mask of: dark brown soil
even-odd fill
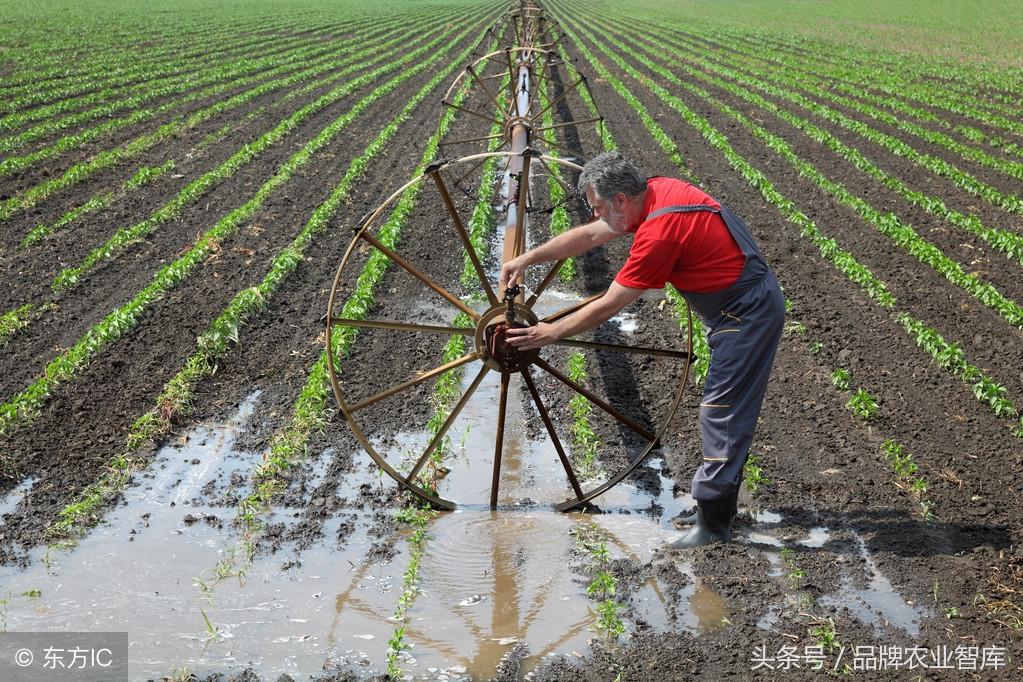
[[[678,555],[658,550],[650,560],[616,559],[612,565],[630,634],[615,644],[595,640],[587,657],[550,659],[527,675],[531,680],[817,679],[826,672],[753,670],[755,649],[814,645],[816,627],[832,627],[842,646],[1003,646],[1010,662],[1004,670],[978,673],[976,679],[1019,679],[1023,648],[1015,624],[1022,613],[1023,446],[1011,426],[974,398],[971,387],[938,367],[896,321],[834,267],[706,141],[641,83],[620,75],[681,151],[697,183],[747,220],[792,305],[753,450],[768,481],[741,502],[735,542]],[[24,562],[44,530],[122,448],[125,435],[195,348],[195,339],[239,290],[256,284],[364,147],[432,74],[409,79],[319,153],[187,279],[147,311],[139,325],[51,395],[38,419],[0,440],[5,468],[0,495],[33,475],[32,490],[0,526],[0,562]],[[901,249],[804,178],[716,106],[715,100],[739,109],[791,144],[795,152],[880,210],[893,212],[958,260],[982,257],[983,276],[1015,300],[1023,300],[1018,265],[907,203],[776,118],[706,83],[715,101],[698,99],[651,75],[728,137],[729,143],[824,231],[884,280],[904,310],[932,325],[1020,402],[1023,386],[1020,364],[1021,331]],[[240,331],[239,343],[197,389],[193,410],[175,428],[222,417],[258,390],[258,408],[238,448],[260,453],[291,420],[296,399],[323,347],[323,319],[331,278],[363,217],[410,177],[442,112],[439,87],[400,129],[279,291]],[[115,228],[142,220],[195,178],[313,97],[282,103],[270,96],[184,134],[125,167],[112,169],[0,226],[7,255],[0,263],[0,309],[49,300],[48,284],[59,268],[76,262]],[[292,153],[361,97],[366,89],[322,111],[169,223],[58,298],[59,309],[11,337],[0,362],[4,398],[30,383],[60,350],[143,287],[157,269],[187,248],[200,232],[247,199]],[[391,512],[405,501],[388,478],[383,486],[364,475],[367,457],[330,400],[330,422],[308,443],[308,459],[293,470],[278,503],[298,513],[275,518],[257,544],[260,552],[278,556],[285,572],[318,542],[345,544],[361,511],[372,518],[370,561],[398,557],[401,535]],[[347,392],[367,397],[434,363],[447,337],[398,338],[391,332],[363,330],[340,372]],[[676,378],[660,364],[590,352],[588,387],[645,427],[661,423]],[[462,268],[460,247],[439,198],[428,179],[397,250],[440,282],[455,283]],[[26,231],[128,177],[136,167],[174,158],[181,178],[166,178],[15,257],[12,250]],[[626,101],[604,80],[590,76],[591,89],[620,148],[650,175],[679,175]],[[1020,228],[1019,220],[956,190],[948,183],[823,121],[814,120],[893,174],[996,227]],[[452,313],[416,279],[392,267],[377,287],[375,307],[392,318],[444,325]],[[873,627],[851,608],[827,599],[845,589],[863,589],[879,576],[922,613],[916,635],[882,619]],[[659,451],[676,494],[683,494],[701,457],[691,388]],[[604,342],[677,348],[681,334],[669,305],[645,296],[631,310],[642,323],[634,336],[606,326],[595,337]],[[366,410],[367,435],[387,438],[431,416],[430,383]],[[682,564],[727,602],[727,623],[698,635],[678,625],[693,581]],[[580,258],[578,276],[564,287],[583,296],[604,290],[629,251],[624,238]],[[880,447],[887,438],[903,443],[927,481],[934,519],[923,520],[919,502],[898,485]],[[641,449],[643,440],[607,418],[594,423],[604,447],[601,464],[612,470]],[[839,366],[879,400],[880,415],[869,424],[853,417],[830,375]],[[241,475],[203,491],[203,503],[224,508],[223,514],[192,521],[227,526],[248,481]],[[635,595],[649,579],[665,585],[672,627],[665,631],[645,621]],[[533,371],[553,418],[561,427],[570,420],[568,391],[540,371]],[[217,146],[192,154],[204,136],[262,106],[266,113],[232,130]],[[523,680],[524,647],[509,652],[494,680]],[[639,487],[654,491],[660,484],[654,469],[644,465],[632,477]],[[795,542],[817,526],[829,529],[828,541],[816,548]],[[304,672],[319,681],[364,679],[356,672]],[[204,673],[206,682],[260,679],[249,671],[234,674]],[[1018,192],[1018,183],[977,172],[1005,193]],[[351,288],[366,254],[358,252],[341,288]],[[0,185],[0,194],[12,194],[41,174]],[[873,672],[869,679],[907,679],[907,671]],[[566,351],[548,348],[543,356],[563,368]],[[593,73],[575,44],[566,41],[582,72]],[[546,218],[534,219],[534,241],[546,238]],[[758,509],[780,514],[777,525],[757,520]],[[465,117],[456,120],[453,137],[474,129]],[[750,533],[768,534],[780,547],[751,541]],[[324,537],[327,520],[341,518],[335,537]],[[792,561],[805,575],[793,581],[784,562]],[[532,434],[544,428],[534,414],[524,426]],[[472,197],[454,197],[464,217]],[[586,46],[610,67],[600,44]],[[571,203],[573,220],[583,220],[582,206]],[[959,679],[930,670],[924,679]],[[930,147],[927,152],[951,161],[949,153]]]

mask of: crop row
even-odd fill
[[[22,249],[64,228],[84,215],[104,209],[117,199],[122,197],[130,192],[141,188],[161,177],[175,168],[175,160],[170,160],[157,167],[142,166],[115,191],[105,191],[95,195],[82,204],[69,210],[52,223],[38,225],[26,235],[20,244]]]
[[[245,29],[226,25],[215,25],[204,21],[202,25],[173,31],[172,40],[187,40],[185,44],[162,41],[163,47],[151,47],[142,53],[133,49],[125,49],[126,43],[113,38],[110,50],[104,51],[95,43],[105,32],[90,33],[86,59],[68,54],[66,47],[54,42],[51,35],[47,40],[37,42],[42,54],[29,55],[18,49],[12,56],[26,62],[28,67],[0,80],[5,97],[12,97],[28,92],[51,93],[53,97],[67,97],[99,86],[123,85],[157,78],[172,71],[166,67],[192,63],[205,63],[207,58],[217,59],[230,52],[254,48],[266,43],[267,36],[255,34],[268,29],[281,36],[291,31],[306,33],[309,27],[298,21],[288,23],[279,17]],[[330,30],[350,24],[361,25],[365,18],[326,24],[318,30]],[[45,58],[59,55],[59,65],[50,69],[45,63]],[[7,107],[0,107],[0,111],[8,111]],[[251,31],[247,37],[239,35]]]
[[[0,434],[32,418],[57,384],[69,380],[94,355],[135,327],[145,310],[168,290],[185,279],[219,242],[236,231],[240,225],[260,207],[271,193],[290,179],[297,169],[306,164],[313,155],[375,101],[433,62],[435,58],[403,72],[375,89],[323,130],[279,168],[271,178],[246,203],[230,212],[200,238],[183,256],[161,269],[147,286],[129,302],[111,313],[91,329],[69,349],[50,362],[41,378],[0,406]],[[383,69],[399,69],[404,59]],[[433,43],[440,43],[445,36],[439,36]],[[431,44],[419,50],[430,49]]]
[[[259,97],[304,81],[310,77],[320,73],[328,73],[321,83],[337,81],[335,71],[347,65],[354,59],[408,40],[417,30],[410,29],[375,45],[362,45],[362,50],[353,46],[336,50],[336,59],[324,65],[266,82],[252,89],[232,96],[182,118],[175,119],[161,126],[153,132],[144,134],[113,149],[100,152],[89,159],[74,165],[61,175],[41,183],[0,202],[0,219],[8,218],[19,211],[33,207],[53,194],[83,181],[97,172],[144,153],[162,141],[170,139],[215,117],[245,104]]]
[[[189,103],[212,98],[238,88],[246,87],[269,78],[274,78],[295,70],[296,66],[307,72],[311,66],[321,66],[326,63],[335,62],[338,51],[320,44],[314,44],[283,58],[260,59],[253,69],[235,64],[227,64],[195,82],[185,82],[183,89],[191,91],[181,97],[163,103],[153,109],[135,108],[129,114],[65,136],[39,149],[20,155],[9,157],[0,162],[0,177],[12,174],[30,167],[39,161],[50,159],[115,131],[178,109]],[[59,124],[42,124],[40,135],[58,131]],[[132,105],[139,104],[149,97],[133,98]],[[170,92],[156,92],[163,95],[182,89],[169,88]],[[195,86],[202,86],[207,83],[215,84],[199,89],[191,89]],[[250,70],[256,70],[255,75],[243,75]]]
[[[677,146],[671,138],[655,120],[646,108],[611,71],[604,66],[598,59],[589,59],[591,65],[596,73],[616,91],[633,109],[639,117],[642,124],[676,167],[681,176],[694,183],[699,181],[687,166]],[[679,292],[669,285],[665,289],[666,298],[670,304],[682,330],[688,334],[689,324],[691,319],[693,332],[692,337],[693,349],[696,359],[693,365],[695,379],[699,384],[705,379],[709,366],[710,349],[707,343],[704,325],[697,317],[690,317],[688,305]],[[605,150],[609,151],[618,148],[606,121],[601,128],[602,142]],[[591,113],[595,113],[596,109],[590,99]]]
[[[705,90],[689,82],[683,81],[669,71],[638,52],[633,52],[633,56],[644,65],[674,85],[691,92],[696,96],[713,103],[715,107],[729,115],[763,141],[767,147],[789,162],[798,172],[843,204],[852,208],[863,220],[961,288],[992,309],[1013,325],[1023,328],[1023,311],[1018,304],[1006,298],[991,285],[965,273],[960,265],[924,239],[910,226],[891,213],[885,214],[850,192],[841,184],[827,178],[810,163],[796,155],[783,139],[770,133],[741,113],[726,105],[718,102]],[[622,43],[604,34],[606,38],[621,49]]]
[[[114,99],[110,102],[58,118],[58,114],[79,107],[68,100],[0,119],[0,129],[9,130],[28,122],[47,119],[23,131],[0,139],[0,154],[15,150],[31,142],[96,119],[109,119],[99,126],[78,132],[72,137],[87,141],[135,123],[151,119],[160,114],[207,96],[204,86],[221,83],[226,88],[238,87],[254,81],[243,76],[265,77],[286,71],[285,66],[298,63],[303,68],[330,58],[334,52],[317,41],[297,41],[293,46],[281,47],[257,58],[245,56],[233,61],[221,61],[214,67],[204,70],[200,77],[190,74],[166,78],[165,82],[153,81],[135,87],[133,93],[121,93],[114,89],[92,93],[91,97],[103,100]],[[188,92],[185,97],[172,100],[150,109],[141,108],[146,102]],[[131,110],[130,115],[113,120],[110,115],[125,109]],[[62,151],[69,148],[59,140],[51,145]],[[208,94],[215,95],[222,90],[215,89]]]
[[[72,287],[84,273],[101,261],[111,258],[124,248],[150,234],[160,226],[177,217],[185,207],[195,202],[208,191],[232,175],[267,149],[278,142],[313,114],[352,93],[355,89],[373,81],[376,77],[393,69],[399,64],[412,59],[417,53],[430,49],[427,45],[411,56],[406,55],[402,61],[384,66],[340,86],[290,115],[273,129],[256,140],[245,145],[219,166],[189,183],[173,198],[144,220],[131,226],[118,229],[103,245],[92,250],[78,266],[66,268],[57,275],[51,285],[55,292]],[[403,48],[397,47],[382,53],[371,48],[349,56],[348,61],[356,61],[368,53],[373,55],[369,60],[356,63],[339,72],[332,73],[329,80],[343,80],[347,74],[387,58]],[[91,208],[104,200],[101,194],[84,204]],[[442,39],[435,38],[434,43]]]
[[[837,137],[734,82],[724,80],[698,70],[679,60],[671,60],[671,65],[694,77],[721,88],[746,101],[769,111],[815,141],[826,146],[861,171],[869,175],[889,189],[897,192],[914,205],[919,207],[957,227],[977,236],[996,249],[1023,264],[1023,237],[1011,231],[988,227],[976,215],[967,215],[947,207],[941,199],[912,189],[903,181],[880,168],[858,150],[845,145]],[[668,49],[668,45],[646,35],[646,40],[656,49]],[[902,149],[893,149],[896,154]]]
[[[1019,134],[1023,133],[1023,126],[1013,119],[975,107],[968,101],[963,101],[961,94],[952,94],[945,90],[923,89],[902,79],[889,78],[875,71],[865,71],[859,68],[839,66],[829,69],[819,66],[815,67],[802,60],[787,55],[767,54],[752,47],[743,46],[740,50],[745,62],[757,70],[776,67],[776,63],[782,63],[791,73],[800,73],[819,78],[818,87],[825,83],[835,90],[940,126],[953,131],[974,142],[996,148],[1008,154],[1023,155],[1023,148],[1020,144],[969,125],[948,120],[923,107],[905,102],[903,98],[936,109],[948,111],[994,129]],[[874,94],[871,90],[881,91],[882,95]]]
[[[326,423],[326,407],[330,389],[327,368],[327,353],[332,353],[338,367],[343,367],[343,359],[352,347],[358,333],[357,329],[340,326],[332,337],[331,347],[324,350],[310,370],[305,384],[294,405],[292,417],[288,425],[276,433],[262,463],[252,475],[256,488],[237,505],[238,521],[248,541],[262,528],[258,516],[268,508],[272,499],[287,484],[283,475],[305,455],[307,443],[313,432],[322,429]],[[339,316],[352,319],[364,319],[374,300],[374,289],[382,279],[391,260],[381,252],[374,249],[356,281],[353,292],[343,304]],[[411,214],[422,188],[421,182],[406,190],[399,199],[387,220],[375,235],[388,249],[395,246]],[[436,156],[440,140],[447,132],[453,120],[455,109],[447,109],[443,115],[437,131],[428,141],[413,176],[422,174]],[[453,60],[460,64],[472,50],[467,48]],[[456,105],[464,100],[466,91],[463,87],[455,96]]]
[[[22,103],[16,100],[9,104],[12,112],[0,118],[0,131],[13,130],[32,122],[51,118],[61,114],[69,114],[93,105],[103,105],[93,109],[75,114],[61,121],[61,129],[88,119],[91,112],[96,112],[96,117],[134,106],[145,101],[147,93],[154,93],[153,97],[185,90],[211,81],[206,75],[211,69],[214,73],[224,71],[227,66],[233,72],[238,66],[246,67],[253,62],[273,63],[273,59],[287,58],[288,54],[323,44],[311,39],[287,39],[264,45],[266,51],[260,50],[258,59],[253,59],[252,45],[245,43],[238,54],[216,55],[211,63],[194,63],[181,59],[167,65],[167,75],[153,75],[140,82],[133,82],[130,86],[109,85],[102,87],[95,81],[82,83],[82,87],[90,89],[88,94],[60,99],[47,104],[24,110],[18,105],[30,106],[29,97]],[[16,137],[0,140],[0,151],[8,151],[39,137],[30,131],[24,131]],[[196,71],[204,74],[197,79]],[[113,99],[118,101],[102,104]],[[195,68],[190,71],[186,66]]]
[[[739,44],[748,45],[752,51],[773,56],[781,55],[793,60],[811,61],[839,69],[836,76],[850,80],[863,78],[866,73],[880,82],[910,93],[922,92],[941,96],[950,101],[959,98],[1018,115],[1020,102],[1016,94],[1023,83],[1012,69],[994,68],[942,59],[928,59],[917,54],[905,55],[890,51],[884,52],[863,50],[850,45],[843,45],[840,52],[836,52],[834,45],[824,41],[793,40],[762,32],[721,29],[722,37]],[[984,100],[977,100],[978,86],[983,87]]]
[[[832,92],[831,82],[821,83],[791,70],[773,69],[758,70],[747,66],[739,66],[736,62],[721,55],[722,60],[731,63],[747,76],[776,83],[795,95],[797,88],[815,97],[849,109],[952,152],[979,165],[997,170],[1008,176],[1018,180],[1023,178],[1023,164],[1017,161],[996,158],[979,149],[964,144],[942,133],[925,128],[919,125],[899,118],[870,105]],[[688,42],[686,46],[690,52],[694,49]],[[857,96],[864,97],[865,93],[856,92]]]
[[[848,130],[890,151],[896,155],[908,159],[941,177],[946,177],[961,189],[1005,210],[1023,214],[1023,202],[1015,194],[1007,194],[963,171],[948,161],[919,151],[899,139],[875,129],[832,108],[804,96],[793,90],[781,75],[762,73],[747,75],[722,63],[725,58],[709,59],[690,52],[683,58],[703,68],[724,75],[741,85],[751,87],[764,93],[790,102]],[[824,97],[828,96],[822,89],[813,94]],[[765,82],[763,78],[779,82],[780,86]],[[658,32],[655,28],[652,33]]]
[[[960,86],[947,82],[914,82],[904,70],[893,70],[849,60],[846,54],[839,61],[827,62],[827,52],[817,51],[812,55],[802,53],[797,55],[788,50],[773,48],[764,42],[750,39],[750,34],[728,33],[724,40],[729,40],[729,49],[743,55],[748,64],[759,64],[756,70],[775,69],[779,63],[792,73],[801,73],[819,78],[835,89],[926,120],[931,120],[945,126],[948,122],[919,107],[904,103],[904,98],[935,109],[942,109],[976,121],[995,129],[1001,129],[1016,134],[1023,134],[1023,128],[1016,119],[1023,111],[1018,108],[1018,97],[1007,106],[981,102],[978,107],[976,85]],[[976,142],[984,142],[1014,153],[1021,152],[1017,144],[986,135],[983,131],[961,124],[948,124],[953,130]],[[989,111],[983,104],[988,104],[1006,115]],[[692,37],[676,29],[675,35]],[[871,91],[880,91],[884,96],[873,95]],[[714,47],[721,43],[711,42]]]
[[[425,550],[427,525],[436,515],[426,504],[410,495],[407,505],[395,514],[396,520],[410,525],[413,530],[408,539],[408,557],[401,592],[392,618],[397,624],[387,645],[387,673],[393,680],[402,677],[398,659],[407,647],[404,637],[408,622],[408,610],[418,595],[419,564]],[[444,460],[451,452],[450,436],[442,432],[455,405],[461,396],[465,365],[461,365],[438,376],[430,401],[435,410],[426,424],[431,443],[438,435],[442,435],[441,441],[431,453],[423,469],[417,477],[417,483],[436,493],[436,486],[443,473]],[[470,244],[478,260],[486,256],[488,239],[497,224],[493,203],[500,157],[490,157],[483,163],[476,202],[467,226]],[[482,293],[477,271],[468,251],[465,252],[460,280],[470,293],[463,301],[468,302]],[[466,351],[466,337],[454,334],[445,345],[441,357],[441,364],[446,364],[464,356]],[[460,310],[451,321],[452,327],[471,327],[472,320]],[[493,152],[503,144],[502,138],[496,137],[489,142],[488,151]],[[502,132],[503,126],[496,120],[487,135],[493,137]],[[500,94],[505,92],[511,78],[504,78],[497,90]]]
[[[442,34],[429,42],[395,59],[395,55],[407,49],[407,45],[383,51],[370,48],[357,54],[353,58],[371,55],[368,59],[353,64],[333,75],[340,78],[383,61],[384,65],[346,82],[294,112],[271,130],[252,142],[245,144],[218,167],[205,173],[184,187],[179,194],[153,213],[150,217],[134,225],[120,229],[102,245],[90,252],[78,266],[66,268],[57,275],[52,284],[53,289],[57,291],[74,286],[82,275],[100,262],[112,258],[128,245],[137,242],[161,225],[178,216],[183,208],[194,203],[211,189],[233,175],[241,168],[284,138],[306,120],[316,113],[352,94],[362,87],[414,60],[441,42],[446,34]]]
[[[788,199],[781,195],[769,180],[733,149],[727,138],[704,119],[693,112],[679,99],[638,72],[624,61],[621,56],[605,47],[603,42],[584,29],[579,30],[623,69],[645,85],[668,106],[678,112],[687,123],[693,127],[715,148],[720,151],[737,171],[772,204],[776,206],[786,219],[800,228],[802,236],[809,238],[820,249],[822,256],[850,279],[861,286],[867,294],[885,308],[892,309],[897,302],[884,284],[848,252],[841,249],[834,240],[823,235],[817,226]],[[1005,389],[988,377],[981,375],[984,379],[968,380],[973,385],[975,396],[998,414],[1017,415],[1016,407],[1004,397]],[[593,62],[598,61],[573,32],[565,27],[582,54]],[[916,320],[907,313],[903,313],[905,319]],[[1000,411],[993,407],[995,403],[1002,405]],[[930,328],[920,322],[924,329]]]
[[[156,405],[132,424],[122,453],[111,459],[107,466],[107,472],[61,512],[60,520],[47,530],[50,538],[66,538],[79,534],[94,517],[97,509],[122,489],[133,473],[146,463],[133,453],[146,441],[158,438],[167,432],[175,418],[187,414],[191,406],[197,384],[214,373],[219,362],[237,341],[241,328],[265,307],[282,282],[299,264],[312,240],[325,229],[330,219],[344,202],[370,162],[382,151],[403,123],[467,52],[463,52],[422,87],[364,150],[351,161],[345,174],[326,201],[317,207],[299,234],[272,262],[268,273],[258,285],[241,290],[223,311],[198,338],[196,351],[189,357],[184,366],[165,386],[156,400]],[[267,462],[296,457],[304,450],[304,443],[310,433],[322,423],[323,403],[317,409],[309,404],[326,397],[325,364],[320,373],[314,372],[324,384],[315,388],[308,381],[296,407],[296,416],[293,427],[306,433],[298,445],[295,435],[279,435],[269,453]],[[443,57],[467,32],[449,42],[449,47],[422,65],[418,70],[425,69]],[[414,73],[410,71],[398,77],[407,79]],[[264,470],[261,478],[269,478]],[[251,499],[248,506],[256,505]]]

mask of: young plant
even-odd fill
[[[859,388],[853,394],[846,405],[856,416],[868,422],[876,419],[879,413],[879,408],[875,399],[863,388]]]
[[[842,391],[846,391],[850,390],[851,375],[849,371],[841,368],[836,368],[832,373],[831,378],[832,384]]]

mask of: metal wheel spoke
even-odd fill
[[[501,378],[498,417],[495,447],[490,507],[496,510],[499,490],[501,459],[502,459],[508,388],[509,384],[510,374],[506,372],[502,372]]]
[[[430,456],[439,445],[465,405],[476,390],[490,369],[487,365],[483,365],[480,371],[452,409],[446,419],[406,478],[406,482],[412,483]]]
[[[492,123],[504,124],[504,121],[492,117],[453,103],[445,101],[444,105],[471,115],[479,117]]]
[[[364,230],[357,235],[369,242],[404,269],[469,316],[474,320],[478,320],[481,316],[473,310],[462,301],[435,282],[427,275],[416,268],[407,261],[366,231]]]
[[[566,317],[592,302],[602,297],[607,292],[603,292],[589,297],[570,306],[546,317],[541,321],[549,323]]]
[[[563,259],[556,262],[550,269],[531,296],[526,300],[524,305],[530,310],[542,293],[553,280],[567,260]]]
[[[467,71],[477,83],[494,105],[496,109],[500,110],[501,106],[496,97],[486,85],[485,81],[477,74],[474,68],[471,65],[465,68]]]
[[[453,203],[439,172],[434,172],[433,177],[458,235],[475,270],[481,286],[486,294],[491,305],[496,306],[499,302],[487,278],[482,265],[463,223]]]
[[[512,62],[510,49],[506,49],[505,52],[509,77],[509,95],[512,102],[514,105],[515,95],[516,79],[514,71],[514,67]]]
[[[602,120],[600,117],[591,117],[591,118],[562,123],[553,124],[549,126],[535,128],[533,132],[539,132],[584,124],[586,123],[590,123]]]
[[[331,325],[340,325],[358,328],[371,328],[413,332],[433,333],[451,335],[473,336],[476,331],[471,328],[414,324],[392,321],[364,320],[345,318],[331,317]]]
[[[571,85],[565,88],[564,92],[556,98],[548,103],[536,116],[535,118],[539,118],[545,112],[550,109],[558,103],[563,100],[573,91],[578,87],[578,85],[584,81],[583,77],[579,75],[579,78]]]
[[[503,137],[503,133],[485,136],[481,137],[465,139],[452,140],[440,143],[440,146],[452,146],[477,142],[493,140]],[[473,165],[474,166],[461,177],[458,182],[470,175],[484,163],[485,159]]]
[[[353,413],[392,395],[396,394],[446,372],[457,367],[482,357],[477,350],[462,357],[423,373],[414,378],[385,390],[350,406],[348,410]]]
[[[573,490],[576,495],[577,499],[582,499],[584,495],[570,462],[556,433],[554,425],[544,405],[537,389],[533,381],[528,367],[520,371],[525,382],[560,459]]]
[[[528,208],[529,198],[529,176],[532,156],[524,155],[519,187],[518,204],[518,209],[516,219],[516,228],[517,242],[515,252],[516,257],[525,252],[526,237],[525,232],[525,219]]]
[[[560,143],[555,140],[549,140],[542,137],[538,139],[540,139],[544,145],[558,149],[574,157],[576,155],[576,151],[571,149]]]
[[[618,421],[646,439],[652,442],[656,440],[656,436],[630,418],[620,412],[594,394],[593,392],[578,384],[543,360],[538,358],[535,362],[540,367],[565,384],[588,399]]]
[[[461,175],[458,179],[454,181],[454,184],[460,186],[463,181],[471,175],[485,163],[488,159],[484,158],[473,164],[471,168],[465,173]],[[503,134],[499,134],[494,136],[489,136],[485,138],[480,138],[483,140],[495,139],[503,136]]]
[[[574,192],[561,178],[559,173],[548,164],[546,160],[540,159],[541,162],[548,172],[548,176],[554,179],[561,187],[565,192],[568,197],[573,196]],[[566,203],[564,200],[557,205],[560,205]]]
[[[554,342],[555,345],[600,350],[604,350],[623,353],[656,356],[669,357],[679,359],[689,359],[689,354],[684,351],[679,351],[667,349],[659,349],[636,346],[632,346],[568,339],[564,339]]]

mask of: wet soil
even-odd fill
[[[672,525],[701,456],[694,407],[700,396],[691,386],[654,457],[625,482],[639,491],[624,507],[611,495],[572,523],[594,522],[622,533],[610,544],[627,636],[612,644],[584,624],[579,649],[544,652],[522,640],[500,638],[503,654],[489,672],[415,670],[424,679],[562,680],[817,679],[827,671],[756,667],[757,650],[771,657],[790,646],[801,655],[831,632],[851,667],[855,647],[1004,647],[1008,665],[976,673],[978,679],[1018,679],[1023,651],[1012,617],[1020,611],[1023,448],[1009,427],[971,396],[971,388],[934,365],[894,320],[837,271],[698,134],[639,83],[622,78],[678,146],[701,186],[746,218],[792,305],[753,450],[768,480],[753,494],[743,493],[733,543],[676,555],[658,547],[679,533]],[[127,429],[194,349],[194,339],[240,288],[252,285],[335,184],[349,161],[424,81],[413,79],[364,114],[362,124],[325,149],[184,284],[151,309],[137,329],[103,353],[73,381],[56,389],[37,420],[0,442],[15,467],[0,482],[2,564],[37,562],[42,531],[121,447]],[[411,174],[443,108],[431,97],[405,125],[285,284],[241,331],[238,346],[198,388],[193,410],[165,441],[172,445],[199,424],[225,421],[258,392],[254,410],[233,447],[244,454],[168,512],[189,532],[214,531],[227,543],[234,539],[235,504],[251,490],[250,471],[293,415],[294,403],[322,349],[326,291],[360,219]],[[365,541],[360,565],[400,575],[407,560],[407,530],[394,520],[393,510],[405,502],[390,479],[379,480],[357,440],[330,403],[330,419],[294,470],[256,547],[259,559],[276,567],[250,590],[300,576],[324,546],[339,552]],[[965,355],[1020,396],[1019,331],[880,237],[851,211],[842,209],[712,106],[680,92],[678,96],[728,136],[731,144],[820,226],[886,281],[900,305],[964,347]],[[37,374],[44,362],[114,304],[139,289],[160,261],[171,258],[211,219],[194,210],[111,267],[102,268],[69,297],[54,321],[12,338],[3,359],[5,395]],[[678,378],[659,364],[588,351],[588,387],[645,427],[661,424]],[[339,377],[351,394],[367,397],[434,363],[447,337],[398,337],[389,332],[363,330]],[[457,241],[437,195],[426,187],[396,248],[437,280],[454,286],[462,269]],[[828,175],[926,230],[951,250],[959,238],[766,115],[758,118]],[[618,145],[651,176],[678,174],[625,101],[603,79],[591,78],[591,87]],[[375,308],[385,318],[447,325],[454,311],[407,274],[392,267],[378,286]],[[594,340],[673,348],[681,342],[677,320],[657,294],[630,307],[637,329],[619,322],[600,328]],[[332,667],[261,676],[255,664],[196,667],[196,680],[384,680],[380,667],[348,652]],[[429,383],[366,410],[367,437],[393,441],[432,414]],[[557,290],[579,298],[604,290],[628,252],[628,240],[616,240],[580,259],[580,275]],[[898,486],[880,448],[887,437],[903,443],[927,480],[935,519],[924,521],[918,501]],[[643,439],[602,415],[594,418],[603,467],[613,471],[642,449]],[[292,150],[280,149],[211,194],[220,214],[243,201]],[[853,418],[830,373],[840,366],[879,400],[880,416],[868,424]],[[424,558],[423,615],[446,593],[438,574],[478,558],[467,552]],[[166,178],[144,192],[138,203],[120,202],[103,221],[140,220],[184,180]],[[275,116],[271,112],[190,162],[186,175],[213,166]],[[81,235],[72,232],[26,255],[23,268],[50,273],[54,259],[75,251]],[[561,433],[571,420],[568,391],[549,375],[534,373]],[[557,567],[582,596],[593,572],[575,549]],[[219,121],[160,150],[159,158],[181,158],[207,133],[225,124]],[[986,253],[993,280],[1018,291],[1013,265]],[[532,436],[544,430],[535,413],[522,409],[523,421],[509,426]],[[537,548],[522,537],[503,559],[516,565]],[[390,616],[399,593],[377,593],[380,620]],[[548,513],[549,541],[563,542],[567,525]],[[911,173],[904,161],[869,150],[891,172]],[[453,513],[433,522],[439,548],[446,548],[445,524],[461,520]],[[10,270],[12,301],[39,295],[39,288],[19,287]],[[906,679],[908,671],[854,671],[874,679]],[[341,287],[350,287],[367,253],[359,252]],[[546,238],[546,221],[536,215],[530,242]],[[142,472],[135,486],[155,485],[163,470]],[[385,656],[386,636],[359,645]],[[555,348],[544,356],[561,369],[568,353]],[[724,102],[748,112],[741,100],[708,87]],[[838,664],[838,646],[825,654],[825,669]],[[57,215],[67,208],[47,203],[38,214]],[[924,677],[953,680],[956,673],[931,670]],[[339,608],[336,620],[366,616]],[[320,127],[343,109],[316,118]],[[160,449],[154,444],[143,451],[155,460]],[[457,198],[463,216],[472,204]]]

